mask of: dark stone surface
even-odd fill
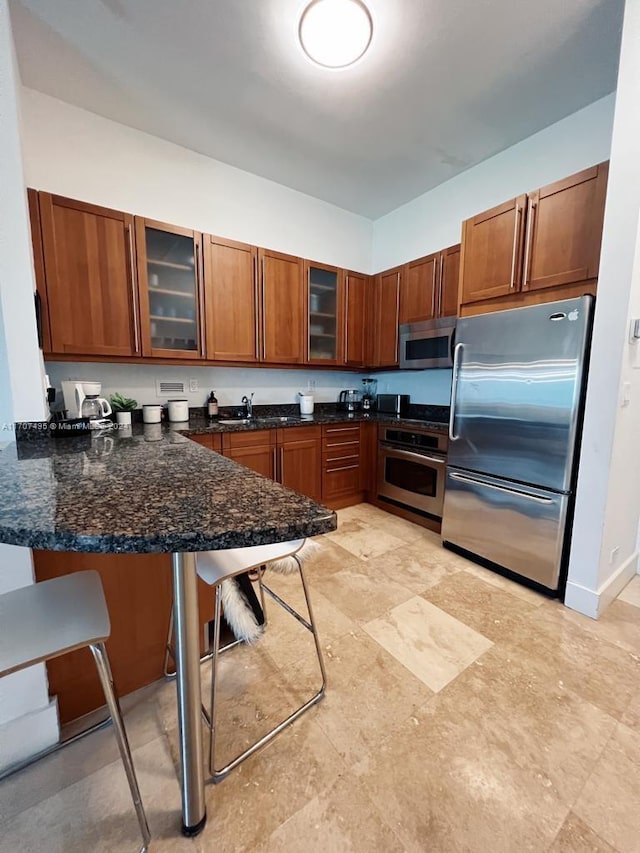
[[[200,446],[163,425],[159,430],[137,426],[75,439],[13,442],[0,452],[0,542],[49,550],[115,553],[198,551],[265,544],[324,533],[336,529],[336,515],[321,505]]]

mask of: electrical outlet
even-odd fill
[[[315,392],[316,388],[316,380],[314,379],[309,379],[307,385],[307,390],[310,392]]]
[[[198,380],[196,379],[189,379],[189,391],[190,393],[197,392],[199,391],[199,387]]]

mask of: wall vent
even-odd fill
[[[185,381],[172,381],[156,380],[156,397],[166,398],[167,396],[184,395],[185,393]]]

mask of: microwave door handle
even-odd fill
[[[459,364],[459,355],[463,349],[463,344],[459,343],[454,346],[453,361],[452,380],[451,401],[450,406],[449,427],[448,431],[450,441],[454,441],[458,440],[459,436],[455,434],[455,408],[457,392],[457,387]]]

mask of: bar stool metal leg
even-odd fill
[[[143,841],[143,852],[147,849],[151,836],[140,793],[134,768],[129,744],[118,700],[114,690],[112,674],[104,642],[90,645],[104,693],[106,701],[113,723],[114,731],[133,800]]]

